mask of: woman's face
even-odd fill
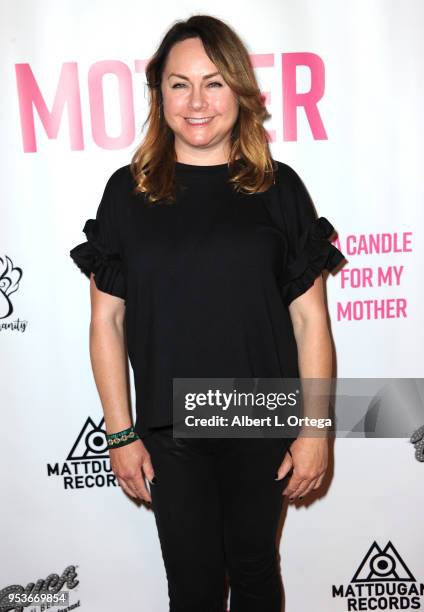
[[[163,71],[161,87],[163,99],[163,110],[165,119],[175,136],[175,149],[178,161],[185,163],[196,163],[202,165],[225,163],[228,159],[230,148],[230,136],[238,115],[239,108],[236,96],[218,72],[217,68],[208,57],[199,38],[192,38],[177,43],[171,48]]]

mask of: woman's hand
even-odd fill
[[[151,502],[151,497],[146,485],[144,478],[145,477],[151,482],[154,477],[154,472],[149,453],[141,440],[136,440],[124,446],[110,449],[109,451],[112,469],[121,487],[133,498],[140,498],[147,502]]]
[[[287,452],[281,465],[278,471],[278,476],[277,480],[281,480],[290,470],[293,465],[293,473],[286,487],[283,492],[283,495],[288,495],[291,502],[297,497],[301,498],[312,490],[317,489],[321,486],[328,464],[328,439],[315,437],[299,437],[290,445],[290,453]]]

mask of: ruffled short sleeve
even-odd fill
[[[87,240],[71,249],[70,256],[82,272],[90,279],[90,272],[94,272],[94,280],[97,288],[106,293],[125,299],[126,295],[126,286],[124,270],[119,245],[119,236],[118,232],[119,226],[117,211],[117,199],[113,190],[114,174],[107,181],[102,198],[98,207],[95,219],[87,219],[82,230],[86,236]]]
[[[328,218],[317,216],[312,200],[304,184],[297,173],[289,165],[278,162],[279,168],[277,180],[277,188],[280,201],[287,245],[287,257],[281,272],[280,281],[281,293],[284,301],[287,306],[296,298],[307,291],[325,268],[332,272],[345,258],[342,252],[337,249],[329,240],[335,230]]]

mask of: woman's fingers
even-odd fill
[[[281,480],[285,477],[292,467],[293,463],[290,453],[287,451],[281,464],[278,469],[278,470],[276,474],[275,480]]]
[[[309,482],[307,479],[301,477],[294,471],[286,487],[281,494],[288,496],[290,500],[293,499],[295,492],[308,486]]]
[[[318,478],[318,479],[314,487],[312,488],[317,489],[321,486],[321,485],[324,479],[325,473]]]
[[[143,461],[142,465],[142,469],[144,473],[144,474],[149,481],[149,482],[154,484],[156,483],[155,474],[151,461],[150,455],[146,454]]]
[[[322,439],[305,437],[299,437],[291,444],[291,450],[293,458],[293,474],[283,492],[283,494],[288,496],[291,502],[298,497],[302,497],[314,489],[318,488],[322,482],[327,467],[328,459],[328,443],[326,439]]]
[[[321,485],[325,475],[325,472],[315,477],[303,478],[295,477],[295,473],[290,480],[286,488],[283,492],[283,494],[288,496],[290,501],[291,501],[297,498],[303,497],[313,490],[318,489]]]
[[[131,497],[136,499],[138,497],[135,491],[126,483],[124,479],[116,477],[120,486],[124,491],[126,493]]]
[[[126,482],[132,490],[134,490],[139,498],[143,499],[144,501],[151,502],[151,496],[148,490],[143,476],[141,470],[134,476]]]
[[[147,502],[151,502],[151,498],[150,493],[147,488],[143,477],[140,470],[139,474],[129,475],[125,477],[122,476],[117,479],[120,485],[124,490],[127,493],[134,498],[138,498],[142,499]]]
[[[154,477],[154,471],[149,454],[143,443],[139,440],[120,447],[110,450],[112,469],[122,489],[129,495],[134,498],[139,498],[147,502],[152,502],[150,492],[146,486],[145,477],[152,481]]]
[[[301,486],[298,487],[293,493],[290,497],[290,499],[295,499],[300,497],[304,497],[306,495],[314,488],[316,484],[318,479],[316,478],[309,481],[303,481]]]

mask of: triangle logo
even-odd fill
[[[104,423],[104,418],[103,416],[98,425],[89,417],[88,417],[66,459],[67,460],[75,460],[107,458],[109,457],[106,436],[106,432],[103,427]]]
[[[395,581],[415,581],[414,577],[397,551],[390,540],[384,549],[380,548],[376,542],[374,541],[359,566],[351,581],[352,582]]]

